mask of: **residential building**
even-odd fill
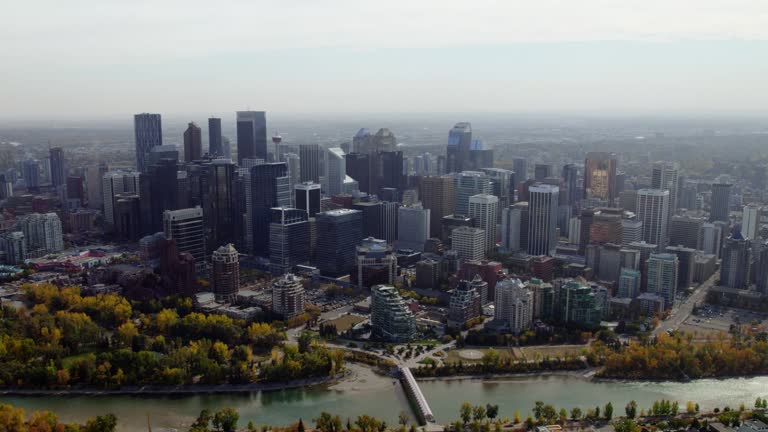
[[[518,279],[509,279],[501,281],[497,284],[495,292],[494,313],[494,320],[507,321],[509,330],[514,334],[519,334],[532,327],[534,311],[534,298],[533,291],[529,289]]]
[[[739,231],[735,230],[734,234],[727,238],[723,246],[721,264],[720,285],[731,288],[746,289],[749,287],[749,278],[751,267],[752,255],[749,241],[743,237]]]
[[[286,319],[295,317],[304,313],[305,291],[301,279],[294,274],[288,273],[274,281],[272,285],[272,309],[274,313]]]
[[[49,213],[43,214],[37,213],[33,213],[17,219],[17,231],[21,231],[26,242],[27,257],[38,257],[50,253],[62,251],[64,247],[61,221],[56,213]]]
[[[485,231],[485,249],[486,254],[494,252],[496,248],[497,230],[498,212],[499,200],[496,196],[488,194],[480,194],[469,197],[469,216],[473,219],[475,226]]]
[[[669,220],[668,216],[669,208],[669,191],[656,189],[640,189],[637,193],[637,219],[643,222],[643,241],[657,245],[661,251],[667,245],[668,233],[667,229]]]
[[[623,298],[635,298],[640,294],[641,280],[641,275],[640,271],[627,268],[622,268],[619,277],[618,289],[616,297]]]
[[[233,303],[235,300],[239,290],[239,254],[232,243],[220,247],[212,253],[212,284],[215,297],[217,301]]]
[[[660,253],[656,254],[651,254],[648,260],[648,270],[647,292],[661,296],[664,300],[664,308],[670,311],[673,307],[677,292],[679,260],[676,255],[669,253]]]
[[[482,306],[480,293],[476,291],[474,286],[468,281],[462,279],[452,293],[450,299],[447,326],[454,328],[462,328],[468,325],[469,322],[479,317],[482,313]]]
[[[399,294],[396,288],[390,285],[377,285],[371,288],[371,317],[372,335],[376,339],[397,343],[401,343],[410,342],[416,339],[417,334],[416,327],[416,320],[414,315]]]

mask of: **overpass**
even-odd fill
[[[427,402],[427,401],[419,387],[417,382],[411,372],[409,367],[405,366],[401,366],[399,369],[400,379],[408,397],[414,404],[417,416],[422,424],[433,425],[435,424],[435,418]]]

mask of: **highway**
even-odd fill
[[[712,274],[714,275],[704,282],[687,298],[676,308],[673,309],[670,316],[667,320],[661,321],[659,325],[653,332],[653,337],[670,329],[675,330],[691,315],[694,305],[704,303],[708,292],[711,287],[715,286],[720,276],[719,271]]]

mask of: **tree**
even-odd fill
[[[571,419],[575,421],[581,419],[582,415],[582,411],[579,407],[576,407],[572,408],[570,413],[571,415]]]
[[[192,425],[192,430],[208,430],[208,429],[212,416],[211,412],[207,409],[203,409],[196,420]]]
[[[754,408],[759,409],[762,407],[762,399],[759,397],[757,397],[755,401]]]
[[[305,432],[305,426],[302,419],[300,417],[297,427],[297,432]]]
[[[635,421],[630,418],[623,419],[618,419],[612,423],[616,432],[637,432],[639,429]]]
[[[515,409],[513,417],[513,422],[516,424],[520,424],[521,422],[521,416],[519,411]]]
[[[486,407],[486,414],[488,418],[492,420],[496,418],[498,416],[499,408],[497,404],[487,404]]]
[[[90,419],[88,420],[84,429],[84,432],[114,432],[116,428],[117,422],[117,417],[112,413],[102,416],[98,416],[94,419]]]
[[[400,411],[398,418],[398,423],[403,426],[405,426],[407,425],[409,421],[409,417],[407,413],[404,411]]]
[[[232,408],[228,407],[220,410],[215,413],[213,417],[212,423],[215,428],[224,432],[232,432],[236,431],[239,418],[239,414]]]
[[[629,419],[633,419],[636,417],[637,411],[637,405],[636,401],[632,400],[626,405],[625,410],[626,415]]]
[[[461,405],[460,410],[460,416],[464,424],[465,425],[469,423],[472,417],[472,406],[469,402],[465,402]]]
[[[544,405],[545,404],[541,401],[535,401],[535,404],[533,410],[534,417],[537,421],[538,420],[542,417],[542,413]]]
[[[322,412],[318,418],[314,420],[317,429],[323,432],[340,432],[342,429],[342,420],[338,415],[334,416],[326,412]],[[348,426],[351,426],[348,421]]]
[[[686,406],[686,413],[689,414],[694,414],[696,413],[696,409],[694,403],[691,401],[687,401]]]
[[[609,402],[605,405],[604,412],[605,417],[608,421],[612,420],[613,414],[613,407],[611,402]]]
[[[479,421],[483,420],[486,416],[486,410],[484,406],[480,405],[473,407],[472,412],[473,420],[478,421]]]
[[[309,332],[305,331],[300,334],[298,341],[299,353],[304,353],[308,352],[311,346],[312,340],[312,336]]]
[[[600,418],[600,407],[598,406],[596,406],[594,411],[595,415],[595,418]]]
[[[559,412],[559,420],[561,423],[565,423],[567,420],[568,414],[566,409],[565,408],[561,408]]]

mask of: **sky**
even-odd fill
[[[121,117],[144,111],[171,114],[231,112],[248,108],[282,113],[441,112],[768,113],[768,1],[762,0],[281,0],[131,0],[9,0],[0,3],[0,117],[26,119],[41,117]]]

